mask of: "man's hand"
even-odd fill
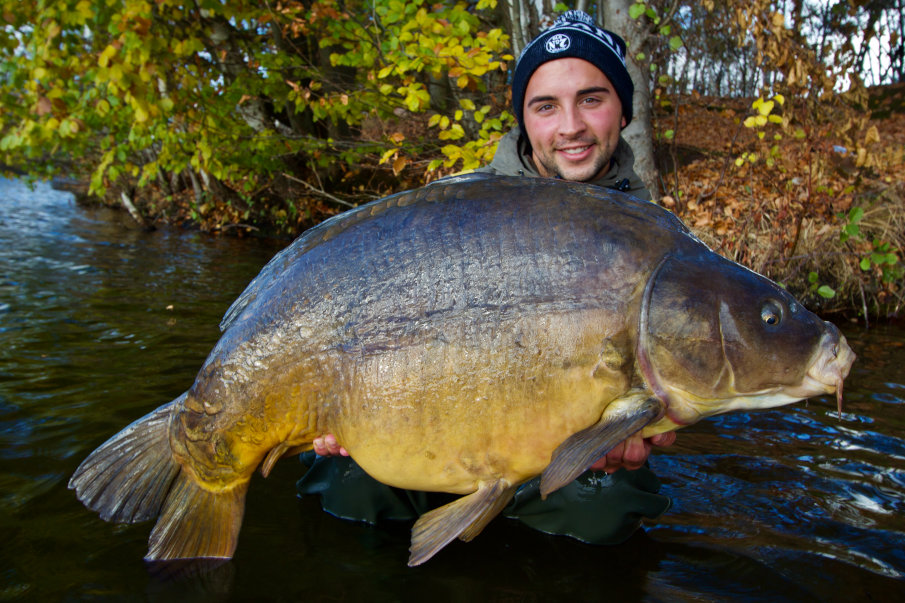
[[[630,437],[616,446],[605,456],[592,465],[589,469],[612,473],[623,467],[629,470],[635,470],[641,468],[647,459],[653,446],[663,447],[672,445],[676,439],[676,432],[665,432],[646,439],[637,434]]]
[[[321,456],[349,456],[348,451],[338,443],[334,435],[332,434],[327,434],[327,435],[315,438],[313,442],[314,452]]]

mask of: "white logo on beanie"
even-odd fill
[[[558,33],[548,39],[545,44],[545,48],[548,53],[558,53],[567,50],[571,44],[571,39],[566,34]]]
[[[587,34],[605,46],[625,65],[625,56],[621,49],[609,33],[595,26],[589,15],[581,11],[571,10],[560,16],[553,25],[546,31],[550,32],[561,29],[571,30]],[[564,37],[569,38],[563,33],[556,33],[549,38],[546,44],[547,51],[551,53],[565,51],[569,46],[568,42],[564,47],[555,50],[550,46],[554,38]]]

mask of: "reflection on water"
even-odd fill
[[[0,182],[0,537],[0,600],[120,599],[181,600],[419,600],[424,598],[537,601],[554,599],[665,600],[801,600],[899,599],[905,592],[905,444],[905,329],[889,325],[865,333],[852,326],[846,332],[859,358],[847,383],[844,419],[836,419],[834,399],[820,398],[782,410],[717,417],[683,431],[676,445],[651,459],[674,506],[655,524],[620,547],[591,547],[565,538],[542,535],[511,521],[497,520],[472,544],[454,543],[424,567],[407,569],[408,525],[372,528],[337,520],[321,512],[315,500],[296,500],[294,485],[303,468],[292,460],[281,462],[269,479],[253,479],[236,559],[214,570],[167,578],[142,563],[150,525],[112,526],[82,507],[65,485],[74,468],[93,448],[128,423],[184,391],[218,336],[217,324],[225,309],[281,244],[273,241],[223,239],[176,229],[145,233],[117,212],[78,209],[69,197],[40,184],[34,192],[18,181]]]

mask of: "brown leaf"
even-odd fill
[[[35,107],[35,112],[38,116],[42,116],[48,114],[52,112],[52,103],[47,97],[41,96],[38,100]]]
[[[394,175],[398,175],[408,164],[410,161],[409,159],[403,156],[397,156],[393,163],[393,169]]]

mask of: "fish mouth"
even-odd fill
[[[856,358],[846,339],[832,323],[825,322],[827,330],[818,345],[817,350],[802,382],[798,387],[786,391],[792,394],[805,398],[823,394],[836,394],[838,416],[842,417],[843,385],[844,379],[848,376],[850,369]]]

